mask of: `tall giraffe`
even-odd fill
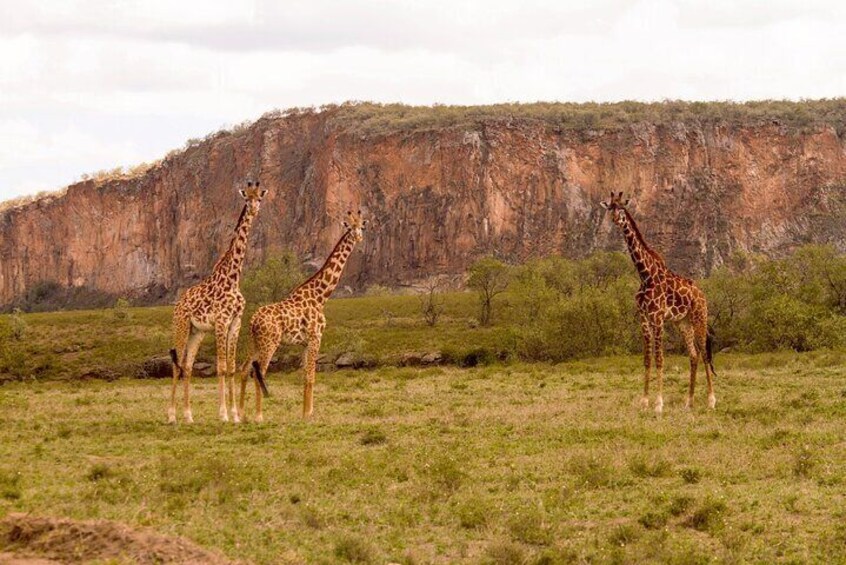
[[[250,320],[250,354],[241,371],[240,414],[244,415],[244,401],[248,374],[252,369],[256,378],[256,412],[255,421],[262,422],[262,392],[267,395],[264,378],[271,359],[281,343],[305,346],[303,365],[304,373],[304,391],[303,418],[309,418],[313,412],[313,388],[315,380],[316,364],[326,320],[323,312],[325,304],[337,285],[347,261],[357,243],[363,239],[363,232],[367,224],[359,210],[356,215],[349,211],[343,224],[344,232],[321,269],[296,288],[282,301],[259,308]]]
[[[174,348],[170,352],[173,363],[173,377],[168,419],[170,423],[176,423],[176,395],[177,383],[180,378],[184,378],[184,418],[187,423],[193,422],[190,404],[190,383],[194,360],[206,332],[215,332],[220,419],[228,421],[225,387],[225,378],[228,372],[230,376],[229,392],[235,412],[234,381],[236,348],[245,302],[239,288],[240,277],[251,225],[259,210],[261,202],[267,191],[259,189],[259,181],[247,183],[247,189],[239,192],[246,202],[235,227],[235,233],[227,250],[216,263],[210,276],[186,291],[176,304],[173,315]]]
[[[658,379],[658,392],[656,400],[655,411],[660,414],[663,409],[663,330],[665,320],[676,323],[684,339],[690,359],[690,379],[686,406],[692,409],[698,361],[702,359],[706,372],[708,391],[708,406],[713,409],[716,402],[713,386],[712,342],[707,323],[708,315],[707,301],[703,293],[692,280],[678,275],[668,269],[662,256],[648,246],[626,208],[630,200],[622,201],[623,192],[616,195],[612,191],[610,200],[600,204],[612,213],[613,220],[622,230],[628,249],[641,281],[640,288],[634,297],[640,314],[644,346],[644,363],[645,367],[644,392],[640,404],[647,409],[652,356],[654,356]]]

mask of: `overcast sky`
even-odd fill
[[[181,0],[45,1],[0,0],[0,199],[68,185],[84,173],[157,159],[188,140],[274,109],[355,100],[428,104],[483,104],[506,101],[593,101],[685,99],[690,100],[839,97],[846,95],[846,1],[623,0],[563,1],[366,0],[362,1]]]

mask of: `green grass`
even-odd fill
[[[519,364],[471,368],[392,368],[328,373],[317,378],[314,421],[300,420],[301,384],[297,374],[271,374],[264,425],[218,423],[214,382],[198,381],[194,396],[195,425],[165,425],[167,384],[148,380],[7,383],[0,388],[0,515],[14,511],[79,519],[105,518],[185,536],[231,557],[257,563],[300,562],[409,563],[710,562],[834,562],[846,560],[846,452],[843,448],[846,390],[842,365],[830,361],[835,354],[724,355],[718,365],[717,411],[707,412],[701,385],[693,413],[683,410],[686,360],[668,357],[664,417],[638,411],[641,365],[637,357],[600,358],[553,366]],[[150,310],[150,328],[156,315],[166,316],[166,309]]]

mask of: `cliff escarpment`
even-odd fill
[[[227,245],[242,204],[237,190],[245,177],[257,177],[269,191],[251,235],[248,264],[255,264],[277,249],[288,248],[317,261],[327,254],[340,234],[342,216],[348,208],[365,210],[373,226],[351,259],[342,283],[357,289],[372,283],[396,286],[439,273],[461,273],[474,258],[491,253],[511,262],[555,253],[578,258],[599,250],[623,250],[623,241],[598,203],[610,190],[622,190],[632,195],[632,211],[644,234],[677,273],[703,275],[739,250],[778,256],[805,242],[829,243],[846,252],[846,144],[844,137],[846,102],[837,100],[812,103],[778,103],[768,108],[730,104],[538,105],[470,108],[352,105],[266,116],[239,132],[221,132],[168,157],[137,177],[75,183],[60,197],[39,200],[0,212],[0,304],[8,305],[47,282],[61,289],[82,289],[162,303],[205,275]]]

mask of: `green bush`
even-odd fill
[[[468,271],[468,276],[467,286],[477,292],[479,297],[480,311],[479,322],[484,326],[490,325],[493,320],[493,299],[507,290],[511,273],[511,267],[492,257],[484,257],[471,265]]]
[[[244,296],[248,304],[258,305],[277,302],[282,300],[288,295],[290,291],[305,280],[299,261],[295,253],[289,250],[284,250],[271,256],[262,264],[247,271],[243,278],[241,288]]]
[[[805,351],[822,348],[836,348],[846,346],[846,317],[841,313],[846,307],[846,259],[829,246],[805,246],[783,259],[771,260],[755,255],[737,254],[709,277],[697,282],[706,294],[717,349],[729,347],[752,352],[783,350]],[[638,282],[629,257],[619,253],[598,253],[580,262],[557,258],[534,261],[513,269],[507,296],[509,307],[505,317],[509,332],[508,346],[522,359],[557,362],[582,357],[640,352],[643,348],[639,322],[634,300]],[[668,324],[664,342],[666,348],[684,353],[681,340],[672,324]]]
[[[520,357],[528,360],[559,361],[580,357],[610,354],[635,350],[640,342],[633,298],[637,281],[630,269],[628,273],[623,269],[625,257],[620,254],[608,254],[602,253],[582,261],[568,261],[557,258],[525,265],[516,273],[509,289],[510,319],[515,350]]]
[[[120,297],[122,298],[118,298],[114,306],[113,313],[114,318],[118,320],[124,320],[129,319],[130,315],[129,311],[130,303],[126,298]]]
[[[20,308],[14,308],[9,320],[10,337],[16,341],[21,341],[24,339],[28,327],[26,322],[23,317],[22,312]]]

